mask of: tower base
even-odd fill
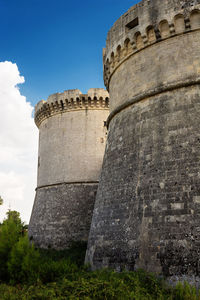
[[[119,271],[125,269],[130,270],[143,269],[169,277],[174,276],[178,278],[184,276],[191,278],[200,275],[200,262],[199,258],[200,248],[199,238],[200,226],[200,138],[199,127],[200,105],[200,85],[191,86],[163,93],[134,104],[116,114],[110,123],[106,149],[90,232],[86,261],[94,269],[106,267],[113,268]]]
[[[64,183],[62,184],[54,185],[38,188],[36,192],[35,200],[29,225],[28,233],[30,240],[32,240],[37,247],[44,248],[63,249],[68,248],[73,241],[87,241],[89,232],[96,193],[98,185],[97,183]]]

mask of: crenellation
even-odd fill
[[[106,44],[107,46],[104,52],[104,83],[109,91],[109,81],[116,69],[126,59],[131,55],[133,55],[154,43],[160,42],[171,37],[191,31],[200,29],[200,4],[197,6],[190,6],[188,10],[182,9],[179,12],[170,10],[164,14],[161,9],[161,16],[157,17],[155,21],[151,15],[143,15],[143,10],[139,12],[136,5],[136,9],[131,11],[132,13],[121,17],[119,21],[115,23],[108,34],[108,38]],[[128,22],[137,15],[143,22],[129,30],[126,30]],[[126,40],[130,41],[129,51],[126,51]]]
[[[105,98],[109,97],[109,95],[107,91],[105,89],[101,88],[91,88],[90,90],[89,88],[87,95],[92,98],[95,97],[95,96],[100,98],[101,96],[103,99],[107,99]]]
[[[35,106],[35,111],[38,110],[42,109],[40,108],[47,102],[44,100],[42,100],[38,102]]]
[[[87,94],[83,94],[78,90],[70,90],[63,93],[57,93],[49,96],[47,101],[41,100],[35,107],[35,122],[38,127],[40,126],[41,122],[50,116],[55,115],[60,112],[77,110],[94,109],[105,109],[109,110],[109,97],[108,92],[103,89],[90,89]]]

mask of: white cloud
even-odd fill
[[[32,117],[33,108],[30,103],[26,102],[26,97],[22,96],[17,85],[25,82],[24,79],[20,74],[16,64],[7,61],[5,62],[0,62],[0,196],[3,198],[4,202],[3,206],[0,206],[0,221],[5,217],[5,213],[9,207],[13,210],[19,211],[23,221],[29,222],[32,207],[35,193],[34,190],[36,186],[37,156],[38,133]]]

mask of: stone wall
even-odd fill
[[[110,94],[110,115],[107,123],[109,127],[108,138],[90,233],[86,261],[90,263],[93,269],[104,267],[110,267],[120,270],[124,268],[131,270],[140,268],[170,276],[199,276],[199,258],[200,246],[198,241],[200,229],[199,215],[200,211],[199,167],[200,163],[200,135],[199,131],[200,99],[200,1],[177,1],[146,0],[133,7],[116,22],[108,34],[106,48],[104,52],[104,79]]]
[[[34,240],[35,245],[44,248],[48,248],[61,249],[66,248],[70,245],[72,241],[87,241],[91,222],[94,205],[94,201],[97,191],[98,183],[82,183],[72,184],[64,183],[62,184],[44,187],[37,189],[32,215],[29,228],[29,236],[30,240]]]
[[[188,88],[184,88],[152,97],[146,101],[142,101],[124,110],[113,119],[110,125],[102,173],[94,213],[89,243],[88,257],[93,258],[89,262],[95,267],[111,267],[120,269],[124,267],[128,269],[143,268],[149,271],[163,272],[166,276],[184,271],[190,272],[198,270],[199,236],[200,224],[199,220],[200,206],[200,175],[199,171],[200,163],[199,157],[200,153],[200,134],[198,130],[200,109],[199,85]]]
[[[40,125],[39,140],[38,167],[38,186],[44,186],[57,183],[66,182],[97,182],[99,178],[105,146],[106,138],[106,128],[104,124],[108,116],[108,109],[91,110],[85,109],[70,112],[57,114],[45,119]]]

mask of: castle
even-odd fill
[[[105,267],[110,267],[120,271],[124,268],[131,270],[141,268],[168,276],[189,279],[194,277],[199,278],[200,258],[199,234],[200,230],[200,135],[199,129],[200,113],[200,0],[143,0],[118,19],[108,34],[103,56],[104,66],[104,81],[110,96],[110,113],[107,120],[108,133],[100,180],[95,201],[87,248],[86,261],[93,269]],[[53,191],[49,192],[48,197],[52,197],[50,207],[46,201],[48,192],[37,190],[34,208],[42,221],[36,224],[37,218],[32,219],[31,232],[32,236],[41,236],[39,242],[43,246],[47,234],[40,232],[50,225],[49,235],[61,233],[54,229],[54,224],[47,224],[47,219],[42,220],[42,214],[47,210],[53,215],[54,200]],[[60,154],[62,136],[54,140],[55,131],[49,138],[53,144],[49,151],[44,137],[40,136],[40,147],[42,142],[44,149],[42,156],[50,155],[39,177],[42,183],[50,176],[55,181],[54,171],[59,163],[60,156],[51,159],[52,150],[56,147],[55,153]],[[41,122],[40,129],[45,127],[48,113],[36,113],[36,121]],[[59,110],[62,105],[52,99],[52,104]],[[68,166],[69,160],[66,155],[61,164]],[[61,219],[54,215],[54,222],[62,223]],[[60,121],[52,122],[51,126],[57,128]],[[73,166],[77,171],[78,161],[73,161]],[[69,174],[75,172],[74,181],[78,173],[69,168]],[[76,217],[79,218],[79,212],[76,208]],[[72,211],[69,205],[68,217]],[[61,200],[63,191],[59,191]],[[91,205],[88,211],[91,217]],[[56,201],[59,207],[59,196]],[[77,229],[72,226],[74,230],[74,236]],[[65,190],[66,196],[69,190]]]

